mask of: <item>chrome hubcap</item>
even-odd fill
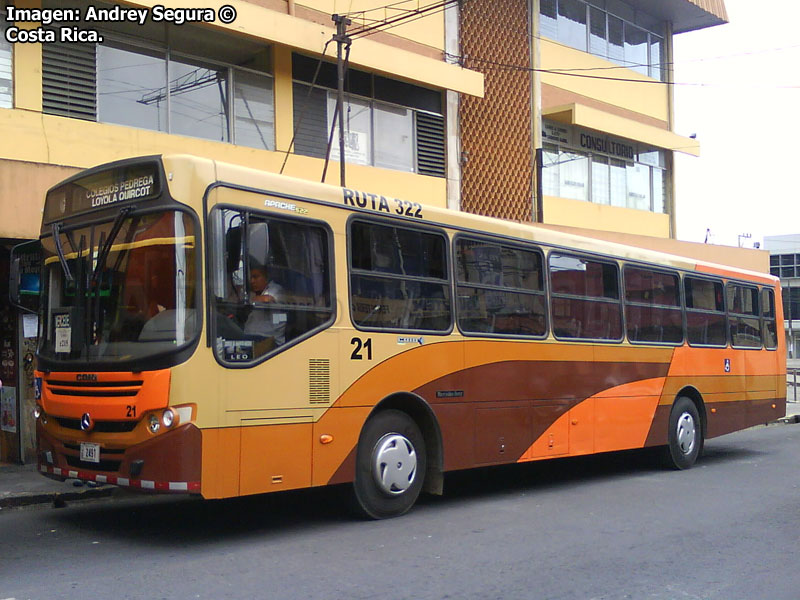
[[[398,495],[403,493],[413,484],[416,475],[417,457],[414,447],[408,439],[398,433],[388,433],[378,440],[372,455],[372,470],[375,481],[381,491],[391,495]]]
[[[677,442],[682,454],[687,455],[691,453],[696,443],[696,424],[691,414],[684,412],[679,418],[677,424]]]

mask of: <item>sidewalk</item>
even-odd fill
[[[85,483],[79,486],[72,485],[75,480],[60,482],[45,477],[39,473],[35,464],[21,465],[5,465],[0,465],[0,511],[10,508],[40,504],[60,504],[70,501],[112,496],[119,488],[112,485],[100,485],[96,487],[90,487]],[[782,423],[800,423],[800,402],[787,402],[787,409],[786,416],[778,421]]]
[[[0,464],[0,511],[8,508],[32,505],[53,503],[57,505],[67,501],[78,500],[111,496],[117,490],[116,486],[108,485],[93,487],[83,484],[76,488],[72,480],[61,482],[47,478],[40,474],[35,464],[19,465]]]

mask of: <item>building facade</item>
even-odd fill
[[[784,315],[784,328],[787,344],[787,358],[794,363],[795,368],[800,367],[800,311],[800,233],[791,235],[771,236],[764,237],[764,246],[770,255],[770,274],[781,278]]]
[[[325,169],[337,95],[335,27],[330,15],[348,11],[349,69],[344,82],[344,120],[347,187],[495,216],[562,227],[592,228],[608,235],[643,234],[642,245],[674,243],[673,152],[698,153],[698,142],[673,133],[671,73],[672,36],[726,22],[723,0],[407,0],[235,0],[199,2],[196,10],[179,1],[134,0],[123,3],[70,0],[0,0],[0,131],[0,293],[6,299],[10,247],[38,236],[45,190],[80,169],[136,155],[184,152],[339,185],[339,144],[333,144]],[[0,461],[27,461],[33,456],[32,363],[36,326],[35,316],[18,313],[4,302],[0,304],[3,395]]]

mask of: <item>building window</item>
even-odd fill
[[[43,112],[50,114],[129,126],[270,150],[274,149],[274,103],[269,48],[256,43],[185,25],[179,28],[149,22],[134,38],[123,23],[103,32],[103,44],[67,44],[55,43],[43,45]]]
[[[12,64],[12,45],[5,40],[5,27],[0,22],[0,108],[13,108]]]
[[[373,166],[440,177],[445,177],[445,161],[444,122],[441,93],[436,91],[351,69],[346,80],[344,106],[345,156],[347,163]],[[295,54],[293,58],[294,95],[293,102],[295,133],[294,151],[299,154],[325,159],[335,112],[337,79],[335,65],[325,62],[320,67],[315,86],[311,87],[319,60]],[[332,160],[339,160],[338,123],[333,135],[330,154]]]
[[[664,24],[620,2],[615,2],[614,8],[602,9],[603,4],[595,1],[590,4],[583,0],[540,0],[540,27],[541,35],[579,50],[585,51],[659,80],[663,80],[664,70],[662,66],[664,55]]]
[[[776,277],[787,278],[800,277],[800,254],[789,253],[791,254],[772,254],[770,257],[770,273]]]
[[[545,195],[587,201],[600,204],[664,213],[668,210],[667,192],[666,151],[623,140],[615,140],[603,135],[545,122],[543,135],[545,140],[554,140],[555,143],[545,143],[543,147],[543,191]]]

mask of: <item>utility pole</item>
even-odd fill
[[[333,38],[337,43],[337,70],[338,78],[336,111],[339,124],[339,148],[340,170],[340,186],[345,187],[345,149],[343,104],[344,96],[345,59],[343,59],[343,48],[347,49],[348,57],[351,40],[346,34],[346,27],[351,24],[351,20],[342,15],[334,14],[331,19],[336,23],[337,31]]]

